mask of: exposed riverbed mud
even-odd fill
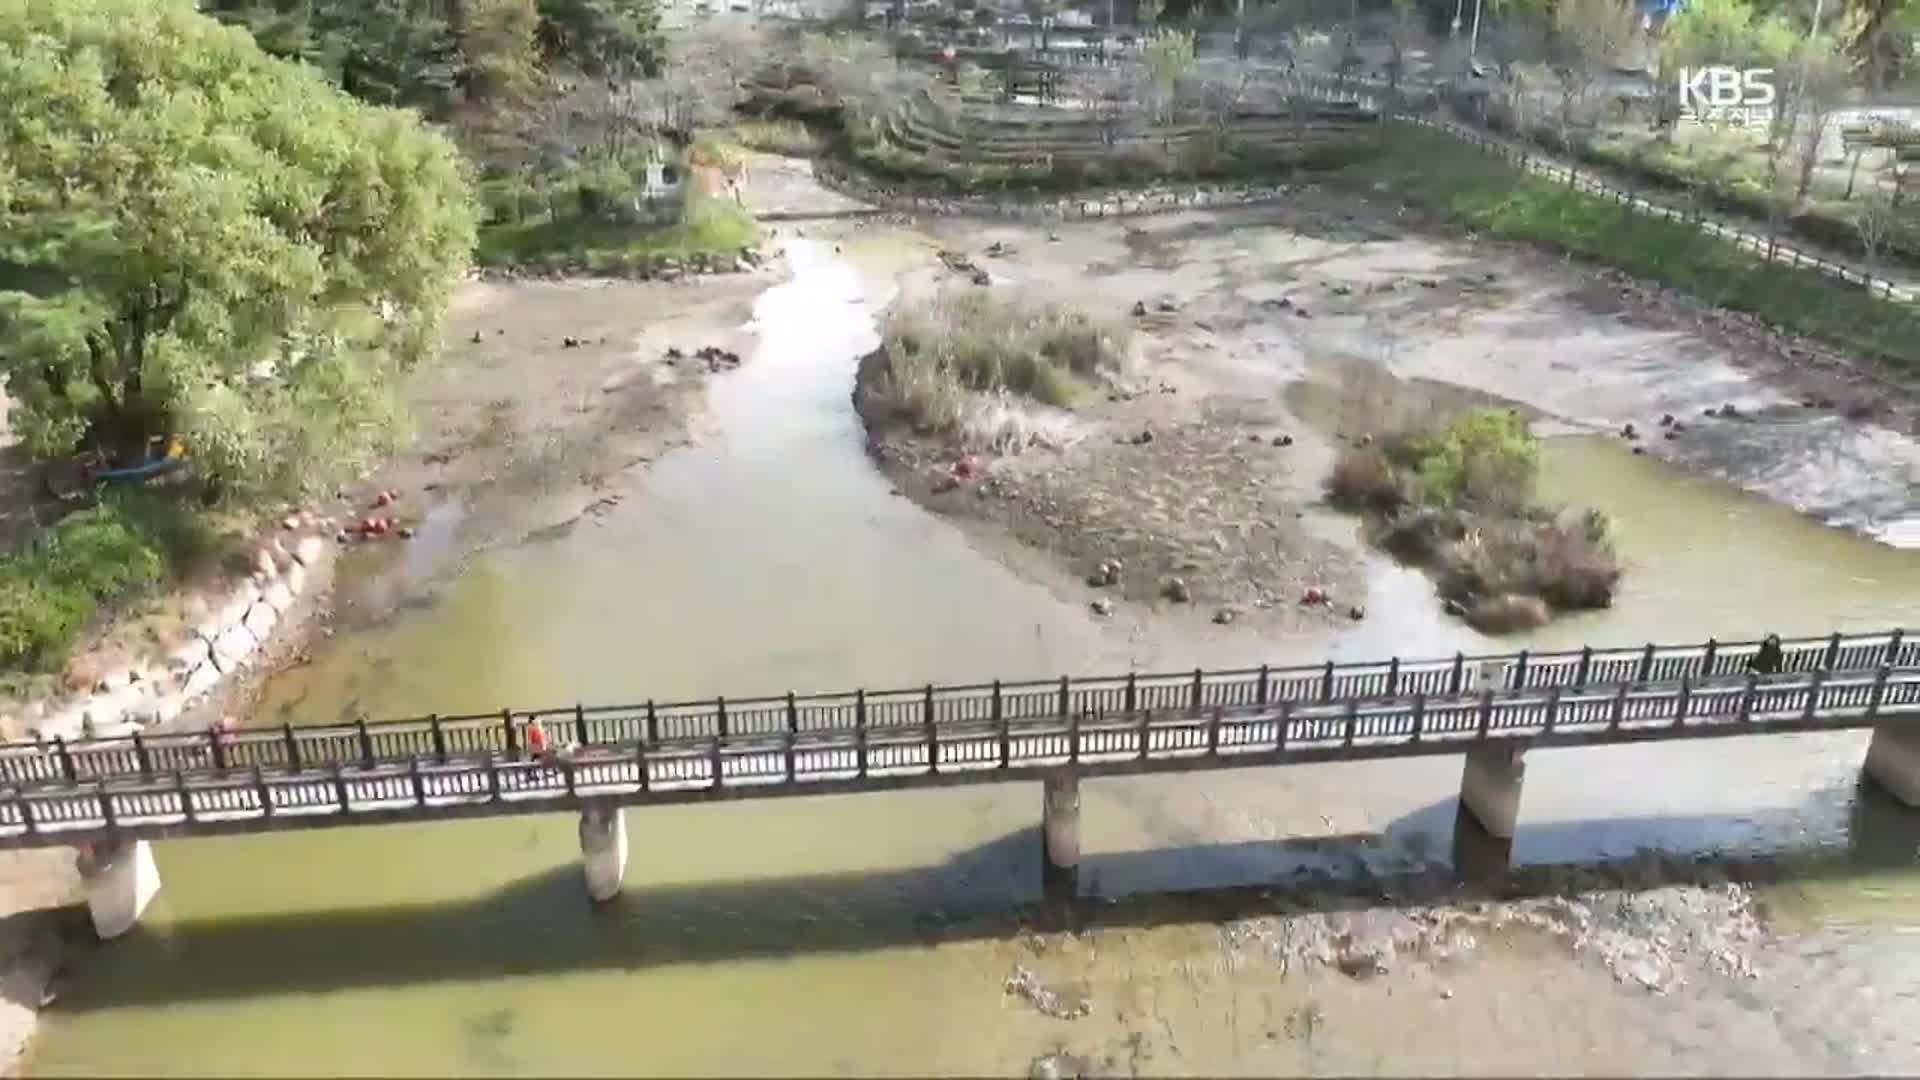
[[[1128,601],[1166,606],[1166,579],[1181,576],[1201,612],[1277,608],[1299,619],[1301,590],[1320,586],[1336,599],[1320,616],[1342,616],[1357,576],[1350,546],[1316,539],[1291,522],[1314,501],[1337,450],[1410,416],[1490,400],[1522,407],[1552,432],[1635,430],[1641,450],[1891,543],[1920,542],[1920,446],[1913,437],[1920,394],[1903,378],[1771,331],[1749,319],[1536,252],[1423,231],[1407,212],[1308,188],[1291,205],[1102,222],[1043,225],[933,221],[929,246],[962,250],[996,287],[1047,296],[1135,324],[1141,365],[1080,409],[1082,437],[986,463],[979,482],[952,482],[955,450],[894,427],[872,431],[882,463],[905,493],[985,536],[1046,553],[1061,579],[1082,580],[1113,556],[1127,565],[1120,585]],[[1368,368],[1395,393],[1345,396]],[[908,278],[923,289],[943,273],[935,264]],[[1002,554],[1032,570],[1031,554]]]

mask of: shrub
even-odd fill
[[[945,291],[898,305],[889,314],[882,331],[887,366],[872,389],[883,407],[922,430],[961,436],[982,397],[1018,397],[1058,408],[1071,407],[1085,381],[1123,366],[1129,347],[1129,332],[1124,325],[1106,322],[1065,306],[1011,298],[984,288]]]
[[[1326,486],[1330,502],[1346,508],[1391,514],[1409,501],[1409,492],[1383,451],[1370,447],[1350,450],[1340,455],[1327,481]]]
[[[1383,515],[1377,542],[1401,559],[1435,567],[1442,593],[1466,606],[1470,623],[1491,633],[1537,625],[1547,608],[1574,609],[1609,606],[1620,575],[1606,515],[1591,510],[1557,517],[1532,505],[1540,451],[1523,417],[1511,409],[1481,408],[1462,412],[1444,424],[1387,436],[1378,446],[1351,450],[1340,457],[1326,483],[1332,503]]]
[[[27,549],[0,557],[0,670],[47,667],[59,660],[104,605],[143,595],[213,552],[215,538],[203,519],[183,502],[157,493],[133,492],[112,496],[93,507],[69,515]]]
[[[1525,419],[1512,409],[1482,408],[1465,411],[1440,431],[1404,437],[1390,442],[1395,456],[1411,466],[1418,478],[1421,499],[1435,505],[1517,509],[1530,504],[1538,468],[1538,444]]]

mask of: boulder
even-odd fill
[[[264,595],[264,600],[276,613],[284,613],[292,606],[295,600],[294,593],[284,581],[276,581],[270,584]]]
[[[252,580],[241,582],[219,610],[216,616],[217,629],[214,634],[216,638],[244,620],[247,613],[259,599],[259,590]]]
[[[264,643],[269,637],[278,620],[278,612],[272,604],[263,599],[251,608],[243,624],[257,642]]]
[[[169,656],[166,666],[169,672],[182,675],[205,663],[211,656],[211,645],[205,638],[196,634],[185,642]]]
[[[184,703],[198,698],[214,689],[219,683],[223,675],[222,671],[212,660],[192,670],[183,681],[178,698]]]
[[[213,646],[213,665],[222,674],[231,673],[241,668],[258,648],[258,640],[242,621],[229,626],[220,636]]]
[[[40,738],[48,740],[60,739],[73,740],[81,737],[85,710],[85,702],[76,702],[52,711],[38,722],[34,729]]]
[[[128,685],[108,693],[96,695],[87,700],[83,709],[83,727],[90,726],[97,736],[103,731],[131,721],[130,716],[139,712],[149,697],[144,687]]]
[[[303,566],[314,566],[323,555],[325,548],[324,544],[318,536],[304,536],[296,543],[293,549],[293,558]]]
[[[291,594],[298,596],[303,592],[306,581],[305,568],[296,562],[282,577],[282,583]]]

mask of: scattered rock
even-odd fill
[[[1312,317],[1309,311],[1303,306],[1297,306],[1293,309],[1296,318],[1307,319]]]
[[[1635,425],[1628,421],[1623,427],[1621,431],[1622,437],[1630,441],[1635,440],[1639,437]]]
[[[1154,437],[1153,433],[1151,429],[1144,429],[1130,440],[1135,445],[1143,445],[1152,442]]]
[[[293,558],[302,566],[312,566],[320,559],[324,552],[324,546],[318,537],[314,536],[301,537],[292,550]]]
[[[1675,417],[1670,412],[1662,416],[1659,422],[1660,426],[1665,427],[1671,427],[1675,422]],[[1711,414],[1711,409],[1708,413]]]
[[[293,606],[294,600],[294,593],[284,582],[276,581],[271,584],[265,592],[264,602],[276,612],[283,613]]]
[[[1035,974],[1021,965],[1016,965],[1003,984],[1005,992],[1019,996],[1043,1014],[1060,1019],[1079,1019],[1090,1015],[1090,1003],[1083,993],[1061,991],[1042,985]]]
[[[1114,607],[1113,601],[1104,597],[1093,600],[1090,605],[1091,613],[1101,617],[1108,617],[1113,613]]]
[[[1156,308],[1159,312],[1166,313],[1174,313],[1180,310],[1180,306],[1175,300],[1163,298],[1156,303]]]
[[[1215,624],[1222,625],[1228,625],[1232,623],[1236,617],[1236,612],[1230,608],[1223,608],[1216,611],[1212,620]]]
[[[217,667],[219,674],[230,673],[241,668],[257,649],[259,644],[258,640],[243,623],[235,623],[222,632],[214,644],[212,651],[213,667]]]
[[[1271,441],[1271,445],[1278,447],[1291,447],[1294,443],[1294,438],[1290,435],[1280,435],[1274,437]]]
[[[1354,605],[1349,608],[1348,613],[1350,619],[1354,621],[1359,621],[1364,620],[1366,613],[1364,606],[1358,605]]]
[[[1191,592],[1189,586],[1183,579],[1176,577],[1168,580],[1163,587],[1163,595],[1168,599],[1178,603],[1183,603],[1191,601]]]
[[[1343,282],[1332,287],[1331,291],[1333,295],[1340,296],[1348,296],[1351,292],[1351,287]]]
[[[272,604],[264,600],[252,606],[243,624],[246,629],[258,643],[266,641],[269,637],[278,620],[278,612]]]
[[[1131,314],[1135,317],[1144,317],[1148,313],[1146,305],[1143,301],[1136,301],[1131,310]]]

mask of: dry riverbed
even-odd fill
[[[1080,404],[1066,436],[954,473],[958,452],[900,428],[871,431],[874,451],[903,492],[959,522],[989,548],[1036,577],[1077,585],[1098,612],[1120,603],[1272,625],[1353,617],[1344,598],[1360,595],[1351,542],[1302,525],[1338,450],[1397,424],[1468,404],[1503,403],[1524,409],[1550,432],[1625,431],[1642,451],[1891,542],[1920,542],[1920,447],[1914,442],[1920,397],[1910,380],[1676,295],[1536,252],[1428,230],[1404,210],[1306,187],[1286,206],[1049,225],[949,221],[928,223],[927,261],[904,280],[905,293],[968,280],[931,258],[941,247],[964,254],[1000,288],[1042,295],[1135,324],[1141,353],[1137,366]],[[1115,591],[1080,585],[1111,557],[1125,566]],[[1333,603],[1303,609],[1307,588],[1323,589]],[[1166,584],[1178,576],[1192,602],[1172,602]]]

